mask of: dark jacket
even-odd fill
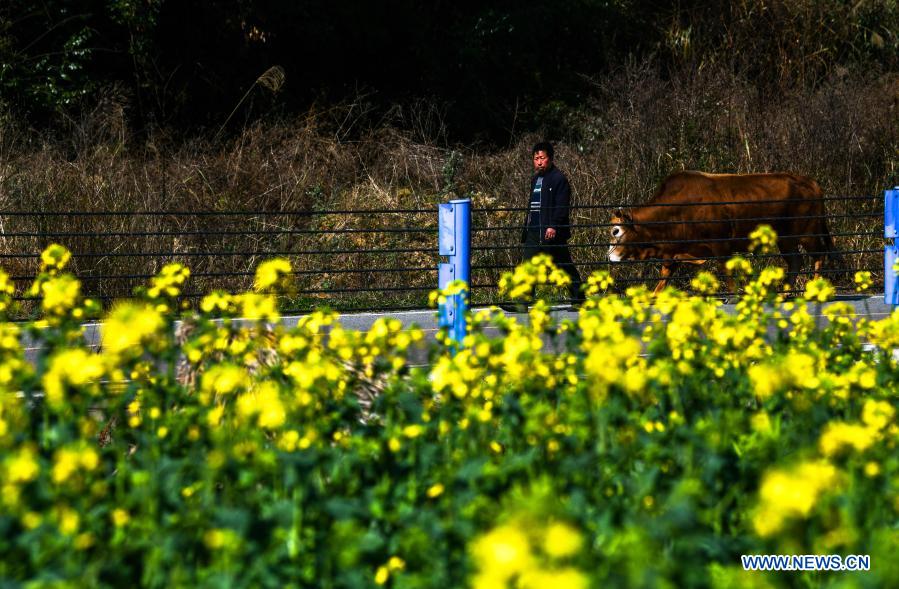
[[[566,243],[570,237],[570,226],[569,209],[571,198],[571,190],[567,178],[557,167],[554,166],[544,174],[541,195],[540,219],[541,223],[540,232],[541,243]],[[550,226],[556,230],[556,237],[550,242],[545,241],[545,232]],[[527,213],[526,213],[522,231],[521,241],[525,242],[527,233]],[[538,176],[534,175],[531,180],[531,191],[532,193]]]

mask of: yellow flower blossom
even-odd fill
[[[522,589],[542,589],[546,588],[561,589],[587,589],[590,585],[589,579],[583,572],[571,567],[555,570],[532,569],[527,571],[522,575],[518,585]]]
[[[837,453],[845,447],[851,447],[861,453],[873,444],[877,437],[877,430],[861,425],[838,422],[830,422],[819,439],[819,448],[824,455],[829,457]]]
[[[102,342],[102,348],[106,352],[115,356],[129,350],[141,352],[143,343],[157,336],[166,323],[158,310],[150,305],[139,303],[124,303],[116,306],[109,315],[101,326]]]
[[[60,532],[69,536],[73,535],[77,532],[80,521],[80,517],[77,512],[66,506],[63,506],[57,509],[57,521]]]
[[[749,251],[758,254],[769,254],[775,251],[777,240],[777,234],[770,225],[764,224],[759,224],[755,230],[750,233],[749,238],[750,238]]]
[[[71,252],[65,247],[59,244],[51,244],[42,251],[41,255],[42,271],[51,270],[62,271],[71,259]]]
[[[244,293],[238,297],[241,315],[248,320],[275,323],[280,320],[276,298],[270,295],[265,295],[254,293]]]
[[[281,291],[281,292],[289,290],[292,270],[290,262],[285,259],[279,258],[264,262],[257,267],[254,283],[254,290],[260,293],[272,290]]]
[[[804,297],[808,300],[822,303],[831,299],[835,293],[835,289],[829,281],[824,278],[818,278],[811,280],[806,284]]]
[[[766,537],[778,532],[789,518],[808,517],[821,494],[833,485],[837,476],[837,470],[830,464],[823,461],[801,463],[792,470],[773,470],[765,474],[760,490],[760,503],[753,520],[756,532],[761,536]]]
[[[230,364],[219,364],[209,369],[202,377],[201,382],[201,391],[208,396],[215,395],[224,395],[231,394],[245,387],[249,384],[249,376],[244,368]]]
[[[19,448],[18,452],[7,459],[6,464],[6,473],[5,477],[8,482],[15,483],[26,483],[35,479],[39,473],[39,465],[36,451],[31,445],[26,445]]]
[[[106,372],[103,359],[97,355],[80,348],[74,348],[60,351],[50,358],[49,366],[42,379],[44,390],[48,404],[55,409],[59,409],[63,406],[66,387],[80,388],[89,386],[92,390],[97,388],[100,379]]]
[[[81,283],[71,275],[66,274],[61,276],[49,278],[40,285],[40,293],[42,297],[41,306],[43,311],[48,315],[63,316],[76,306],[80,293]]]
[[[129,513],[125,510],[120,508],[115,508],[111,513],[111,517],[113,524],[117,527],[124,527],[130,521],[130,517]]]
[[[190,269],[179,263],[171,263],[164,266],[160,272],[151,279],[151,284],[146,293],[150,299],[170,298],[174,298],[180,295],[182,287],[190,276]]]
[[[855,288],[857,292],[864,292],[868,290],[873,283],[871,271],[857,271],[854,276],[854,282],[856,286]]]
[[[390,575],[390,571],[386,565],[382,565],[377,568],[374,579],[377,585],[384,585],[389,579]]]
[[[472,548],[473,556],[480,569],[492,577],[504,580],[530,569],[534,560],[527,536],[516,526],[508,524],[495,528],[475,541]]]
[[[720,284],[716,277],[712,273],[703,271],[697,274],[691,282],[691,286],[698,294],[709,295],[719,292]]]
[[[876,430],[881,430],[894,421],[895,410],[891,404],[885,401],[879,401],[872,399],[867,399],[863,407],[862,414],[862,420],[867,426]]]
[[[217,290],[203,297],[200,303],[200,308],[203,313],[235,313],[235,297],[223,291]]]
[[[553,523],[547,527],[543,543],[544,552],[548,555],[555,558],[563,558],[572,556],[579,552],[583,543],[583,539],[579,532],[567,524],[561,523]]]

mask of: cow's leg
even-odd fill
[[[814,278],[819,278],[821,269],[823,268],[825,257],[830,248],[828,248],[827,244],[823,238],[818,236],[802,237],[801,245],[813,261]],[[823,230],[826,232],[826,228]]]
[[[778,247],[784,260],[788,267],[785,284],[792,290],[797,279],[802,266],[802,260],[799,248],[799,241],[794,238],[784,238],[778,240]]]
[[[676,254],[672,257],[680,262],[692,264],[697,265],[701,265],[706,263],[707,259],[703,258],[698,258],[690,254]]]
[[[701,265],[707,261],[704,259],[699,259],[689,254],[676,254],[672,257],[674,261],[672,262],[663,263],[660,274],[660,279],[653,292],[653,294],[657,294],[667,286],[668,281],[673,273],[677,263],[681,263],[696,264]]]
[[[679,254],[676,254],[672,257],[681,263],[696,265],[701,265],[706,263],[707,259],[705,258],[699,258],[690,254],[683,253]]]
[[[673,271],[673,263],[666,262],[662,264],[660,272],[660,279],[655,288],[652,294],[657,294],[664,289]]]

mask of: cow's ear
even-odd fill
[[[630,225],[633,224],[633,219],[629,212],[624,211],[621,209],[616,209],[612,215],[612,223],[617,224],[626,224]]]

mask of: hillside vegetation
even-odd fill
[[[436,214],[206,217],[163,216],[55,217],[46,213],[72,211],[316,211],[354,209],[429,209],[448,198],[471,196],[476,207],[523,206],[532,143],[545,137],[557,143],[557,164],[570,175],[577,205],[642,203],[665,174],[683,169],[723,172],[788,171],[812,176],[830,196],[875,195],[899,182],[899,73],[896,2],[770,2],[681,3],[681,11],[663,10],[648,3],[603,3],[615,9],[605,16],[589,13],[591,26],[601,29],[626,22],[646,25],[640,43],[624,44],[629,28],[595,56],[584,37],[573,35],[567,48],[578,59],[540,61],[517,36],[508,38],[510,55],[496,51],[496,40],[475,46],[469,59],[482,66],[482,107],[438,92],[439,86],[398,97],[363,84],[353,93],[330,92],[331,99],[303,99],[288,89],[327,81],[297,76],[286,61],[285,79],[260,76],[262,66],[239,87],[219,93],[219,102],[186,101],[170,116],[153,111],[145,95],[152,83],[129,89],[119,68],[94,73],[91,54],[83,54],[85,86],[69,99],[49,102],[19,69],[4,69],[0,109],[0,211],[36,211],[33,217],[3,217],[2,255],[29,253],[33,258],[6,258],[12,275],[24,285],[37,269],[36,252],[52,241],[63,241],[75,251],[74,271],[95,278],[85,287],[98,296],[121,295],[161,267],[161,256],[125,257],[129,253],[179,253],[194,270],[195,293],[214,287],[238,289],[249,284],[252,266],[270,252],[351,251],[327,255],[304,253],[291,257],[303,283],[297,309],[324,300],[321,290],[368,288],[375,290],[327,296],[337,306],[418,305],[437,278],[432,272],[361,274],[325,271],[383,267],[432,268],[436,257],[429,251],[388,254],[359,254],[364,249],[433,249]],[[511,247],[476,253],[475,265],[496,266],[517,262],[518,212],[476,214],[475,225],[510,228],[475,235],[475,244]],[[872,213],[870,218],[841,218],[830,224],[835,234],[869,232],[881,208],[878,202],[834,201],[827,208],[836,215]],[[604,262],[605,227],[576,230],[574,259],[589,271]],[[528,63],[523,70],[556,88],[493,76],[511,61]],[[877,236],[843,236],[836,238],[841,250],[879,249]],[[573,223],[593,225],[608,222],[608,210],[587,208],[576,211]],[[0,49],[13,58],[27,58],[9,25]],[[848,256],[851,266],[874,269],[877,255]],[[171,4],[149,3],[160,10],[153,27],[169,23]],[[477,270],[477,284],[496,284],[497,269]],[[514,27],[525,15],[511,12],[491,16]],[[558,15],[558,27],[576,21],[577,9]],[[422,290],[384,295],[376,289],[403,286]],[[376,228],[413,228],[418,232],[363,233]],[[625,276],[651,278],[656,270],[645,268]],[[481,301],[496,298],[486,289],[474,293]],[[165,46],[152,45],[160,58],[169,55]],[[341,230],[345,233],[315,235],[312,230]],[[490,122],[471,128],[488,110]],[[249,61],[237,59],[235,67],[250,68]],[[272,61],[282,55],[267,45]],[[521,95],[502,98],[510,87]],[[163,236],[133,235],[165,231]],[[176,97],[191,97],[189,87]]]

